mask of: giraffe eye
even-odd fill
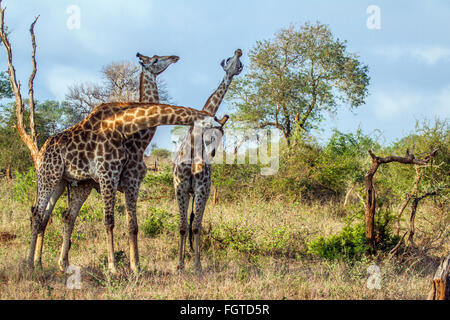
[[[155,59],[153,62],[153,64],[156,64],[158,61],[158,59]]]

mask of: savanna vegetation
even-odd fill
[[[212,190],[203,221],[201,253],[204,272],[200,278],[189,268],[193,263],[193,254],[188,250],[186,274],[177,274],[176,267],[178,248],[178,210],[174,197],[171,166],[166,164],[160,171],[148,173],[143,183],[138,204],[140,254],[142,271],[136,276],[128,269],[126,216],[123,195],[119,196],[116,205],[116,256],[120,271],[118,275],[110,275],[107,269],[101,197],[94,191],[81,209],[73,234],[70,254],[71,264],[81,267],[82,289],[70,290],[66,285],[68,275],[56,271],[63,230],[62,213],[67,208],[67,193],[57,203],[45,236],[43,268],[30,273],[23,266],[30,236],[30,210],[36,190],[36,178],[32,158],[16,131],[15,105],[7,100],[13,96],[6,73],[0,75],[1,108],[0,117],[0,220],[0,298],[5,299],[425,299],[428,293],[432,278],[441,258],[450,253],[449,214],[450,131],[448,119],[419,120],[409,135],[385,145],[380,143],[380,132],[343,132],[336,128],[326,142],[320,144],[310,129],[322,127],[325,112],[337,113],[340,107],[356,108],[363,105],[369,89],[369,68],[346,48],[346,43],[335,38],[327,25],[309,23],[299,28],[282,29],[272,40],[259,41],[249,53],[250,63],[233,84],[227,98],[234,108],[233,121],[243,121],[252,128],[276,128],[280,132],[278,172],[264,177],[260,174],[263,164],[213,164]],[[138,87],[133,80],[137,73],[131,63],[122,62],[104,67],[105,84],[81,84],[70,89],[66,101],[36,101],[35,116],[39,147],[51,135],[78,121],[82,110],[87,114],[96,103],[134,96]],[[373,180],[376,191],[376,206],[374,226],[375,250],[370,250],[366,235],[366,190],[365,177],[373,162],[368,150],[381,157],[396,155],[422,159],[437,149],[436,155],[425,165],[412,165],[395,162],[380,166]],[[374,265],[379,267],[380,287],[374,288],[367,284]],[[169,158],[168,151],[153,146],[152,155],[159,158]],[[115,77],[132,79],[119,83]]]

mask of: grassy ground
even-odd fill
[[[213,207],[210,201],[207,207],[203,223],[202,254],[203,274],[200,278],[192,272],[193,257],[188,249],[186,274],[176,273],[178,244],[176,201],[170,200],[148,200],[139,202],[138,210],[140,231],[139,244],[142,272],[136,277],[128,269],[128,251],[126,219],[121,194],[116,209],[115,243],[120,272],[118,276],[109,276],[106,266],[106,248],[99,197],[94,191],[79,217],[73,235],[69,263],[81,267],[81,290],[69,290],[66,285],[68,275],[59,272],[57,266],[62,230],[62,224],[58,214],[66,204],[60,201],[46,233],[42,270],[36,270],[32,273],[26,271],[22,265],[27,254],[30,230],[29,204],[22,204],[14,200],[10,185],[2,181],[0,187],[0,299],[425,299],[430,288],[430,280],[439,262],[439,258],[450,252],[449,239],[445,239],[438,247],[428,252],[412,254],[403,260],[382,258],[353,262],[324,260],[307,253],[307,243],[319,236],[326,236],[340,231],[344,225],[345,211],[332,205],[288,203],[278,200],[263,202],[250,198],[234,203],[219,203]],[[443,221],[448,227],[449,217],[432,217],[423,210],[419,210],[416,225],[417,243]],[[368,267],[374,264],[381,268],[381,289],[367,289]]]

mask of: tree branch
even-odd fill
[[[29,135],[26,131],[24,124],[24,106],[20,90],[20,82],[17,81],[15,69],[12,60],[12,52],[11,47],[5,27],[4,20],[5,8],[1,8],[1,0],[0,1],[0,37],[5,47],[8,66],[9,76],[10,83],[15,96],[16,112],[17,121],[16,128],[22,140],[29,149],[35,165],[37,164],[37,156],[39,151],[35,137]],[[35,70],[33,70],[32,77],[30,77],[31,85],[34,79]],[[30,31],[34,30],[34,25],[37,19],[37,17],[31,26]],[[32,132],[35,133],[34,122],[33,120],[33,127]],[[32,42],[34,37],[34,33],[32,33]],[[35,46],[34,44],[33,53],[34,57]],[[32,90],[30,95],[33,96]],[[33,111],[33,118],[34,116],[34,109]]]
[[[37,70],[36,61],[35,54],[36,56],[36,43],[34,31],[34,27],[39,17],[39,14],[33,22],[30,27],[31,40],[32,44],[32,72],[30,76],[28,84],[29,92],[29,98],[30,120],[30,132],[33,143],[37,148],[37,136],[35,126],[35,107],[34,92],[33,85]]]

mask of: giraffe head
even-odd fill
[[[149,57],[138,53],[135,55],[139,58],[139,62],[145,71],[150,72],[152,75],[156,76],[160,74],[167,69],[167,67],[173,63],[176,63],[180,58],[177,56],[160,56],[154,55],[153,57]]]
[[[191,132],[191,143],[193,143],[191,169],[192,174],[196,174],[202,171],[206,160],[206,163],[210,163],[220,145],[224,133],[223,128],[224,125],[228,120],[230,116],[226,115],[221,119],[214,117],[214,121],[220,125],[215,124],[209,120],[204,120],[195,124]]]
[[[221,62],[221,65],[228,77],[232,78],[232,77],[240,74],[243,68],[243,64],[241,63],[240,58],[242,56],[242,52],[241,49],[237,49],[234,54],[234,56],[226,59]]]
[[[224,131],[222,126],[216,126],[205,130],[203,135],[203,139],[205,146],[205,153],[207,158],[208,156],[208,160],[211,161],[215,157],[217,149],[220,147],[222,140],[223,135],[224,137]]]

